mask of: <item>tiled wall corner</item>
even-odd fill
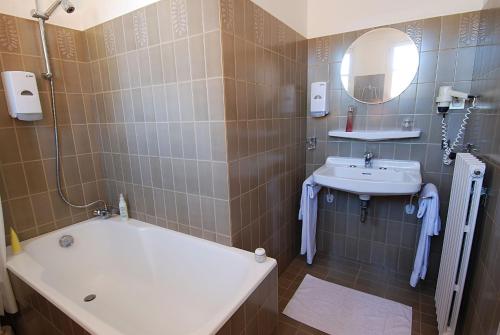
[[[216,335],[250,334],[259,334],[268,335],[275,334],[278,328],[279,313],[278,310],[278,271],[276,267],[272,271],[256,289],[247,300],[221,329]]]
[[[277,258],[281,269],[285,267],[297,252],[297,238],[300,225],[297,221],[300,187],[305,171],[305,154],[304,147],[305,133],[307,41],[297,33],[249,0],[222,0],[221,5],[222,47],[227,145],[231,223],[231,233],[233,245],[250,251],[263,246],[270,256]]]
[[[225,244],[231,244],[229,220],[228,172],[223,88],[219,2],[212,0],[163,0],[85,31],[89,47],[90,69],[94,91],[96,114],[89,122],[89,127],[95,130],[97,146],[103,161],[103,174],[106,180],[109,200],[116,205],[119,193],[123,193],[128,201],[132,217],[154,224]]]
[[[14,227],[22,239],[30,238],[86,219],[90,216],[86,210],[71,209],[64,204],[57,194],[55,178],[55,156],[52,124],[53,120],[50,106],[48,82],[40,77],[43,67],[37,22],[0,14],[0,71],[8,71],[21,70],[35,73],[40,93],[44,117],[42,121],[26,122],[11,119],[8,113],[3,87],[0,82],[0,192],[7,232],[10,226]],[[61,141],[63,189],[71,201],[78,203],[89,202],[104,196],[105,188],[99,173],[101,163],[99,154],[94,145],[92,128],[86,123],[95,113],[95,108],[88,64],[89,56],[85,37],[83,32],[47,25],[47,35],[55,81],[55,92]]]
[[[500,323],[500,247],[500,216],[497,211],[500,206],[500,162],[499,158],[500,139],[498,130],[500,125],[500,25],[500,8],[482,11],[479,18],[473,16],[475,20],[479,19],[479,24],[474,26],[473,32],[474,39],[464,39],[477,44],[471,94],[480,95],[479,103],[480,109],[475,111],[471,118],[471,125],[467,133],[467,141],[476,144],[476,153],[486,164],[486,173],[483,185],[487,187],[488,196],[480,210],[478,217],[470,261],[467,284],[464,293],[464,301],[461,309],[459,334],[496,334]]]
[[[103,198],[116,206],[119,193],[123,193],[129,202],[132,217],[204,238],[249,249],[258,246],[266,246],[273,256],[290,259],[295,253],[291,247],[295,237],[298,192],[304,169],[303,140],[305,133],[306,40],[249,1],[189,0],[163,0],[82,32],[47,25],[47,35],[55,77],[65,191],[75,203]],[[0,152],[2,167],[2,197],[7,224],[15,227],[24,239],[89,218],[88,212],[68,208],[59,198],[55,189],[53,135],[47,83],[39,78],[45,120],[32,124],[15,123],[8,117],[5,100],[1,91],[0,139],[6,144]],[[43,67],[36,22],[1,15],[0,70],[30,70],[39,75]],[[242,204],[243,224],[236,202],[250,200],[250,195],[255,202]],[[234,181],[234,173],[242,171],[242,190]]]
[[[500,252],[498,246],[500,242],[500,218],[496,213],[500,203],[498,195],[500,191],[500,162],[485,159],[487,167],[484,183],[488,188],[489,198],[486,203],[486,207],[481,208],[478,217],[467,277],[457,334],[496,334],[500,320]]]
[[[372,151],[377,158],[416,160],[421,162],[424,182],[432,182],[438,187],[441,199],[441,217],[445,223],[453,168],[441,164],[441,117],[435,113],[434,101],[438,88],[443,85],[452,85],[455,89],[469,92],[471,87],[478,34],[470,27],[476,27],[480,16],[475,12],[408,22],[390,26],[405,32],[415,41],[420,53],[420,67],[411,85],[398,97],[384,104],[368,105],[355,101],[342,89],[339,70],[343,55],[352,42],[367,30],[351,32],[309,40],[308,73],[308,83],[319,81],[329,81],[329,100],[330,114],[324,118],[307,118],[307,137],[318,137],[317,150],[307,152],[307,175],[322,165],[328,156],[362,157],[364,151]],[[386,267],[392,270],[408,274],[411,269],[420,228],[414,215],[405,215],[403,207],[410,197],[375,197],[371,200],[367,223],[359,223],[360,206],[357,196],[341,192],[335,192],[336,199],[334,204],[327,204],[323,191],[320,196],[320,209],[318,223],[319,250],[334,256],[349,258]],[[345,129],[348,105],[355,105],[354,130],[399,129],[404,119],[413,120],[416,128],[422,129],[422,135],[419,139],[368,143],[357,141],[341,140],[327,136],[327,131],[333,129]],[[433,239],[428,279],[435,279],[438,271],[442,240],[442,236]],[[449,113],[450,133],[455,135],[464,112]]]

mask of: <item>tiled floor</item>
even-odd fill
[[[304,257],[297,257],[279,277],[279,298],[280,320],[278,335],[312,335],[324,333],[292,319],[281,313],[306,275],[307,274],[348,287],[405,304],[413,307],[413,314],[412,335],[429,335],[438,334],[434,303],[434,285],[423,282],[415,289],[411,288],[408,283],[409,277],[383,270],[378,267],[340,259],[334,259],[323,256],[316,256],[314,264],[309,266],[305,262]]]

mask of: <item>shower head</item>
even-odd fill
[[[60,6],[61,6],[66,13],[70,14],[74,12],[75,10],[75,6],[68,0],[55,0],[45,12],[42,12],[38,10],[32,10],[32,17],[44,20],[48,20],[55,10]]]
[[[74,6],[71,2],[67,0],[63,0],[61,3],[63,9],[69,14],[73,13],[75,11],[75,7]]]

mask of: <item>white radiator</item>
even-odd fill
[[[451,335],[455,332],[467,271],[481,193],[482,184],[486,165],[469,153],[459,153],[456,159],[450,199],[439,272],[435,297],[439,335]]]

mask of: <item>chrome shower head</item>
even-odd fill
[[[44,12],[37,10],[32,10],[32,17],[44,20],[48,20],[55,10],[61,5],[61,6],[66,13],[70,14],[74,12],[75,10],[75,6],[68,0],[57,0],[52,3],[48,9]]]
[[[75,11],[75,7],[74,6],[70,1],[66,0],[62,0],[61,4],[63,9],[69,14],[73,13]]]

